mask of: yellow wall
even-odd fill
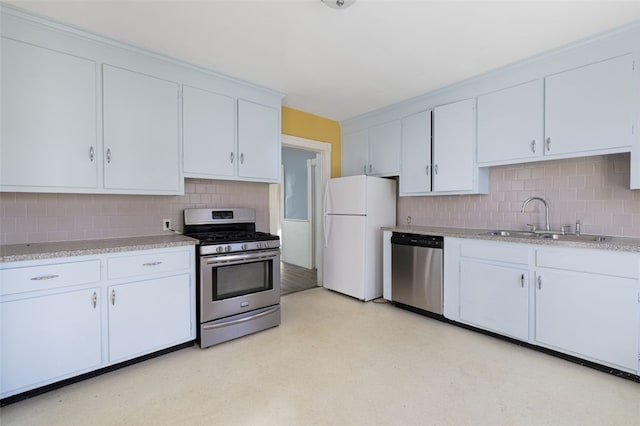
[[[332,145],[331,150],[331,177],[339,177],[341,173],[341,147],[340,143],[341,139],[339,122],[287,107],[282,107],[282,133],[288,135],[329,143]]]

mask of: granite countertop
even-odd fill
[[[106,239],[53,242],[22,244],[0,245],[0,263],[45,259],[61,257],[67,257],[111,253],[127,251],[142,250],[198,244],[198,240],[179,234],[170,234],[166,235],[160,235]]]
[[[493,229],[475,229],[421,226],[413,225],[401,225],[399,226],[381,228],[389,231],[449,237],[476,239],[521,243],[536,244],[549,246],[585,248],[631,252],[640,253],[640,238],[611,237],[607,236],[604,242],[586,241],[558,240],[540,238],[488,235]]]

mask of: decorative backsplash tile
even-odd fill
[[[162,234],[162,220],[171,219],[173,228],[180,232],[183,228],[183,218],[182,213],[185,208],[212,207],[248,207],[256,209],[256,226],[258,230],[269,231],[269,184],[259,183],[187,179],[185,185],[185,194],[181,196],[69,194],[27,193],[0,193],[0,240],[2,244],[75,240]]]
[[[405,225],[407,216],[411,216],[413,225],[424,225],[492,229],[525,229],[527,223],[544,224],[544,208],[540,202],[532,202],[527,206],[526,213],[520,213],[523,201],[532,196],[540,196],[548,201],[550,208],[550,222],[554,230],[569,224],[573,233],[576,221],[580,221],[582,233],[632,237],[640,237],[640,190],[631,191],[629,187],[630,175],[630,158],[629,153],[562,160],[548,161],[516,165],[494,167],[490,169],[490,193],[486,195],[441,196],[425,197],[399,197],[397,223]]]

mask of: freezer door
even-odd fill
[[[323,271],[324,275],[324,286],[329,289],[364,300],[365,260],[365,232],[366,216],[338,216],[326,215],[325,220],[325,246]]]
[[[356,215],[366,215],[366,194],[367,176],[361,176],[354,176],[330,179],[327,183],[327,189],[325,193],[325,214],[331,214]]]

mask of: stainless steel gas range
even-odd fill
[[[280,306],[280,244],[278,236],[255,231],[255,210],[246,208],[232,208],[228,209],[184,209],[184,235],[200,240],[197,259],[197,313],[199,324],[197,339],[201,347],[205,348],[219,343],[279,325],[281,321]]]

